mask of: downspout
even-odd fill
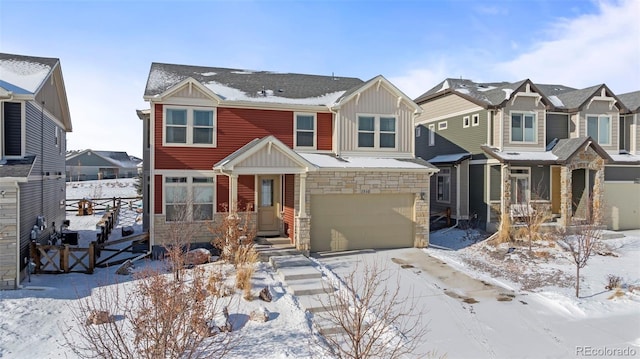
[[[44,216],[44,159],[44,114],[43,116],[45,103],[43,100],[41,103],[41,126],[40,157],[41,179],[41,216]]]
[[[455,166],[456,170],[456,223],[454,227],[458,226],[461,214],[460,211],[460,164],[456,164]]]
[[[16,223],[17,249],[16,262],[16,289],[22,289],[23,287],[20,280],[20,268],[21,254],[20,247],[21,249],[20,220],[20,190],[18,182],[15,182],[16,192],[16,212],[17,216]],[[30,269],[30,259],[27,264],[26,269],[28,272]]]

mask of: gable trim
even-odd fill
[[[422,112],[422,108],[418,105],[409,97],[400,90],[383,76],[379,75],[368,81],[355,91],[343,98],[337,103],[332,106],[331,110],[337,111],[345,104],[349,102],[355,98],[358,103],[361,93],[375,86],[378,92],[382,86],[383,87],[397,98],[397,107],[399,108],[402,103],[405,103],[409,107],[413,109],[414,113],[418,114]]]

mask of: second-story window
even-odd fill
[[[358,148],[371,148],[392,149],[396,147],[396,118],[391,116],[359,115],[358,118]]]
[[[511,113],[511,142],[536,142],[536,117],[534,113]]]
[[[294,123],[295,139],[294,147],[299,148],[316,149],[316,115],[312,113],[296,113],[294,117],[295,119]]]
[[[611,145],[611,117],[607,115],[603,115],[595,116],[587,115],[587,135],[594,139],[601,145]]]
[[[213,109],[199,108],[192,109],[180,108],[166,108],[165,113],[165,122],[164,145],[183,145],[206,146],[215,146],[216,137],[215,128],[215,113]]]

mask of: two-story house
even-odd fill
[[[193,240],[207,242],[213,238],[206,228],[207,224],[228,209],[244,211],[248,208],[255,217],[259,235],[285,235],[301,250],[312,251],[427,246],[429,230],[429,177],[438,170],[414,156],[413,123],[421,108],[381,75],[365,82],[356,78],[283,73],[152,63],[144,97],[150,104],[150,112],[137,112],[144,123],[148,160],[148,216],[152,245],[161,245],[167,241],[167,234],[172,221],[190,221],[200,224],[201,230]]]
[[[512,218],[514,210],[532,201],[545,204],[561,226],[568,226],[576,219],[589,219],[595,208],[604,208],[603,219],[612,229],[640,228],[640,183],[640,165],[638,113],[639,92],[616,96],[605,84],[577,90],[563,85],[535,84],[529,80],[515,82],[479,83],[463,79],[447,79],[415,99],[424,111],[416,120],[416,155],[439,167],[440,171],[432,180],[432,212],[449,210],[454,218],[463,221],[477,216],[482,226],[492,230],[500,220],[498,213]]]
[[[25,274],[24,270],[29,260],[29,244],[31,240],[46,242],[53,231],[62,224],[65,217],[65,173],[66,133],[72,129],[65,88],[59,59],[5,54],[0,54],[0,289],[18,287]]]

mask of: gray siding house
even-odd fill
[[[424,111],[416,119],[416,155],[436,165],[441,171],[431,178],[431,206],[433,213],[449,211],[455,220],[477,218],[482,227],[493,231],[499,222],[498,213],[509,216],[520,206],[531,201],[547,205],[559,225],[567,226],[577,219],[584,219],[595,211],[595,206],[590,206],[590,198],[602,205],[604,222],[612,229],[640,228],[640,127],[639,123],[640,91],[616,95],[604,84],[582,89],[550,84],[535,84],[529,80],[514,82],[478,83],[463,79],[447,79],[415,99]]]
[[[66,154],[66,176],[68,181],[99,180],[103,179],[132,178],[136,176],[138,172],[138,165],[143,161],[135,157],[129,156],[126,152],[118,151],[96,151],[89,149],[80,151],[71,151]]]
[[[29,257],[29,244],[32,239],[45,243],[55,228],[60,226],[65,218],[65,173],[66,133],[72,130],[67,98],[59,59],[5,54],[0,54],[0,289],[17,288],[24,277],[26,265]]]

